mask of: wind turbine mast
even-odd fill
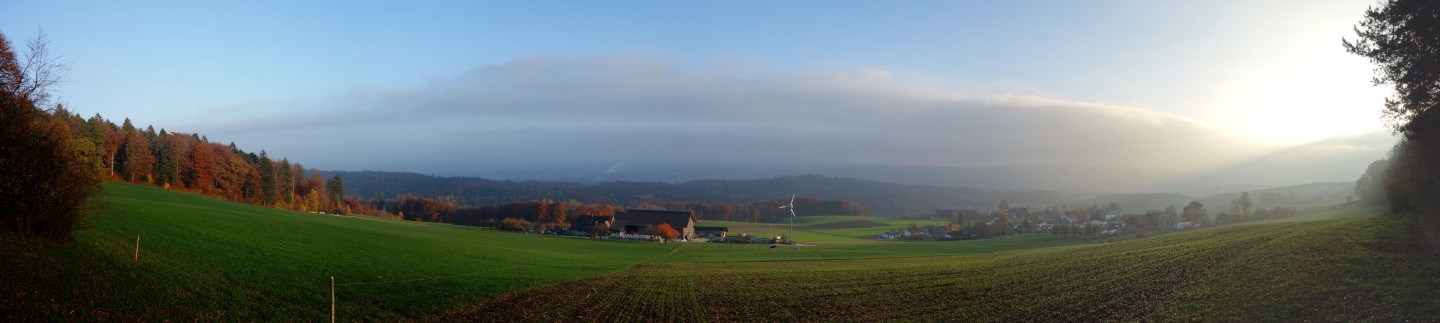
[[[787,236],[788,243],[794,245],[795,243],[793,240],[793,226],[796,215],[794,211],[794,204],[795,194],[792,193],[792,196],[787,205],[781,206],[782,209],[788,209],[791,215],[789,234]]]

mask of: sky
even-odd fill
[[[1381,158],[1388,146],[1379,111],[1389,88],[1370,85],[1371,65],[1365,59],[1345,53],[1340,42],[1374,1],[1310,0],[1302,1],[734,1],[299,2],[289,1],[197,2],[6,1],[0,4],[0,28],[16,45],[44,28],[54,53],[71,63],[66,83],[53,89],[56,101],[79,113],[191,133],[328,170],[403,170],[457,174],[521,165],[595,164],[604,169],[629,162],[747,164],[765,163],[967,167],[1018,165],[1114,166],[1198,171],[1248,163],[1319,142],[1343,142],[1320,150]],[[1357,177],[1365,165],[1340,165],[1338,177]],[[1333,140],[1360,136],[1379,140]]]

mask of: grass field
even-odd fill
[[[1409,231],[1411,219],[1395,216],[1364,216],[1335,220],[1235,226],[1112,243],[946,256],[878,259],[732,263],[654,263],[598,279],[536,288],[457,311],[451,319],[486,321],[509,320],[727,321],[900,320],[947,321],[1096,321],[1107,320],[1374,321],[1432,320],[1440,314],[1440,264],[1417,249]]]
[[[906,228],[911,222],[920,225],[943,225],[947,222],[943,220],[901,220],[878,217],[840,216],[811,216],[795,218],[794,238],[797,242],[805,244],[834,245],[880,243],[892,243],[876,238],[881,234],[891,230]],[[758,223],[727,221],[699,221],[696,226],[721,226],[728,227],[732,235],[744,233],[760,237],[768,237],[789,234],[790,225],[788,221],[780,223]],[[874,226],[836,228],[816,228],[845,222],[872,222]]]
[[[122,183],[106,183],[102,201],[107,205],[71,244],[55,244],[9,234],[0,235],[0,318],[7,321],[324,320],[329,316],[329,278],[336,277],[339,320],[688,320],[961,320],[1341,320],[1427,320],[1440,312],[1440,265],[1417,249],[1405,217],[1373,215],[1377,210],[1349,207],[1269,223],[1233,225],[1106,243],[1098,239],[1031,235],[953,242],[885,242],[868,238],[886,227],[843,228],[858,219],[899,227],[911,221],[849,217],[811,217],[796,219],[811,234],[833,236],[834,244],[794,248],[711,243],[661,244],[529,235],[457,226],[287,212]],[[140,264],[133,263],[135,234],[141,234]]]
[[[146,320],[173,319],[265,320],[280,317],[308,320],[328,320],[330,275],[340,284],[378,282],[392,283],[342,285],[336,288],[340,317],[386,320],[423,318],[439,310],[494,297],[513,289],[614,272],[672,251],[675,244],[630,243],[519,234],[456,226],[400,222],[281,211],[131,184],[105,183],[104,202],[109,205],[94,218],[93,228],[80,233],[72,245],[49,245],[8,235],[0,262],[7,268],[23,268],[3,273],[5,296],[4,317]],[[139,269],[132,262],[136,233],[141,236]],[[401,282],[394,282],[456,275],[460,277]],[[69,282],[68,286],[50,286],[54,282]]]
[[[874,243],[807,246],[794,247],[788,246],[779,246],[771,249],[769,245],[743,244],[694,243],[684,245],[676,252],[668,254],[656,260],[664,262],[736,262],[802,260],[830,260],[916,257],[963,254],[983,254],[1009,250],[1026,249],[1071,245],[1087,242],[1086,238],[1039,235],[1024,235],[978,240],[938,242],[916,242],[878,241]]]

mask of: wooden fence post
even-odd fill
[[[134,258],[135,265],[138,267],[139,266],[138,255],[140,244],[140,235],[141,234],[137,233],[136,243],[135,247]]]
[[[331,323],[335,322],[335,291],[334,286],[335,286],[333,274],[330,278],[331,306],[331,314],[330,312]]]

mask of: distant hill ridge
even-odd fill
[[[326,173],[344,176],[347,193],[368,199],[378,197],[389,198],[406,193],[459,204],[477,206],[502,204],[511,201],[544,199],[557,200],[575,200],[585,203],[620,205],[624,206],[650,202],[739,203],[781,199],[796,194],[806,197],[847,200],[865,204],[877,215],[926,213],[938,208],[961,206],[989,206],[1007,198],[1013,203],[1046,204],[1061,200],[1061,194],[1053,191],[990,191],[982,189],[899,184],[858,179],[815,175],[784,176],[749,180],[698,180],[681,183],[637,182],[622,181],[585,184],[571,182],[494,180],[474,177],[441,177],[405,172],[360,171],[356,172],[335,171]]]
[[[814,175],[783,176],[761,179],[733,180],[698,180],[679,183],[617,181],[588,184],[562,181],[512,180],[497,180],[475,177],[445,177],[406,172],[362,171],[335,171],[326,173],[344,176],[347,193],[369,199],[378,197],[390,199],[400,195],[414,195],[470,206],[498,205],[513,201],[538,200],[574,200],[589,204],[606,204],[630,206],[648,202],[741,203],[782,199],[794,194],[807,197],[846,200],[864,204],[876,215],[911,215],[928,213],[940,208],[990,208],[1005,200],[1017,205],[1048,206],[1059,204],[1088,205],[1117,202],[1128,212],[1135,213],[1172,206],[1178,207],[1192,200],[1200,200],[1217,212],[1241,192],[1232,192],[1203,197],[1169,193],[1106,194],[1090,196],[1069,195],[1047,190],[1021,191],[1001,191],[967,187],[950,187],[892,183],[860,179]],[[1249,190],[1253,198],[1283,196],[1286,200],[1305,198],[1345,199],[1353,189],[1353,182],[1318,182],[1276,188]]]

